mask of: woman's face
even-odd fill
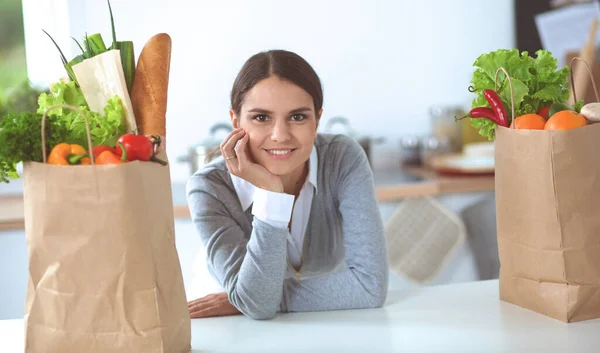
[[[317,123],[322,111],[315,112],[313,99],[309,94],[297,85],[273,75],[259,82],[246,94],[240,110],[240,116],[236,116],[234,112],[230,112],[234,128],[242,128],[249,136],[248,151],[253,161],[263,166],[273,174],[281,176],[288,175],[302,168],[310,156],[317,133]]]

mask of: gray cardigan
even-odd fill
[[[382,222],[375,196],[372,172],[364,151],[356,141],[343,135],[318,134],[315,145],[318,155],[318,186],[313,198],[305,239],[300,280],[289,266],[286,257],[286,241],[289,231],[287,227],[275,227],[253,216],[250,208],[243,210],[222,157],[217,159],[193,175],[187,183],[187,194],[192,219],[206,249],[208,266],[211,274],[227,291],[230,302],[246,316],[256,319],[271,319],[277,312],[310,311],[382,307],[386,299],[388,286],[388,273],[387,254]]]

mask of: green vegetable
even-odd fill
[[[115,145],[119,137],[126,132],[125,112],[122,104],[120,98],[116,96],[110,99],[104,109],[104,115],[95,112],[91,112],[79,87],[77,87],[73,81],[55,83],[51,88],[51,94],[41,94],[38,100],[39,107],[37,112],[42,115],[45,110],[51,106],[61,104],[72,105],[82,109],[89,119],[90,129],[92,137],[92,141],[94,145]],[[68,109],[56,108],[49,112],[49,115],[59,118],[58,123],[70,133],[64,140],[64,142],[86,146],[87,142],[84,118],[75,111]]]
[[[42,114],[27,112],[24,113],[9,113],[0,123],[0,182],[8,183],[10,179],[15,179],[19,177],[16,168],[18,163],[25,161],[33,161],[42,162],[41,123]],[[53,146],[63,141],[69,134],[65,127],[59,123],[59,117],[47,117],[46,126],[46,143],[47,151],[50,151]]]
[[[124,75],[128,90],[128,93],[131,93],[133,83],[133,79],[135,74],[135,62],[134,49],[133,42],[129,41],[120,41],[116,43],[116,47],[113,43],[113,46],[120,51],[120,55],[123,69]],[[110,49],[113,49],[112,45]]]
[[[581,111],[584,105],[584,101],[583,99],[576,101],[573,107],[573,110],[577,112],[577,113],[581,113]]]
[[[86,36],[84,44],[86,49],[86,51],[90,53],[92,57],[103,53],[107,51],[107,49],[105,45],[102,37],[101,34],[97,33],[89,36]]]
[[[482,55],[472,64],[476,67],[472,77],[470,91],[476,93],[477,97],[472,100],[472,108],[481,107],[490,107],[483,94],[486,89],[495,89],[495,82],[496,72],[499,67],[504,67],[510,75],[514,92],[515,113],[517,117],[524,114],[535,113],[542,107],[556,103],[563,103],[569,98],[570,92],[567,80],[570,70],[567,65],[561,69],[557,69],[557,61],[550,52],[543,50],[537,50],[535,59],[529,55],[527,51],[520,52],[516,49],[502,49]],[[509,125],[513,118],[512,114],[510,86],[504,73],[500,72],[498,76],[498,87],[497,91],[504,105],[509,116]],[[478,129],[480,134],[492,140],[495,134],[496,123],[487,119],[478,119],[470,118],[472,126]]]
[[[548,114],[548,117],[550,117],[557,113],[557,112],[565,110],[573,110],[571,107],[563,103],[553,103],[550,107]]]
[[[72,38],[77,44],[82,53],[69,61],[67,59],[54,39],[45,30],[44,32],[52,41],[58,50],[62,61],[70,79],[78,86],[79,84],[72,68],[73,66],[97,55],[104,53],[109,50],[119,50],[125,79],[129,94],[131,92],[135,70],[135,64],[134,47],[132,41],[117,41],[113,15],[110,1],[107,1],[109,9],[113,41],[112,45],[107,49],[104,41],[100,33],[96,33],[88,36],[87,33],[84,39],[83,46],[74,38]]]
[[[131,93],[134,75],[135,73],[135,64],[134,47],[132,41],[117,41],[116,33],[113,14],[111,5],[109,0],[107,0],[109,10],[112,34],[113,42],[110,49],[115,49],[120,51],[121,62],[122,64],[124,75],[128,89],[128,93]]]
[[[85,50],[75,38],[72,38],[77,44],[82,52],[82,54],[76,56],[68,62],[62,51],[54,39],[45,30],[44,32],[52,41],[58,50],[61,57],[61,59],[70,79],[78,85],[77,79],[72,67],[87,59],[103,53],[107,51],[107,49],[101,35],[99,33],[84,37],[84,42]]]
[[[75,75],[71,67],[64,54],[56,42],[50,35],[49,33],[42,29],[43,32],[49,37],[56,47],[58,49],[62,63],[66,70],[68,75],[71,80],[76,82],[77,83]]]
[[[61,104],[76,106],[82,110],[88,116],[93,145],[115,145],[119,137],[126,133],[125,112],[120,98],[116,96],[109,100],[104,109],[104,115],[90,111],[80,88],[72,81],[67,82],[58,82],[51,86],[50,93],[42,93],[38,98],[38,112],[10,113],[0,121],[0,182],[6,182],[19,177],[16,170],[17,164],[24,161],[42,161],[41,134],[41,119],[44,112],[51,106]],[[84,118],[76,112],[69,109],[55,108],[49,112],[46,123],[46,146],[48,152],[57,144],[62,142],[87,146],[86,128]]]
[[[75,38],[71,37],[76,44],[77,44],[80,49],[83,55],[84,53],[85,55],[85,51],[81,45]]]

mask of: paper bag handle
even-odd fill
[[[88,152],[91,163],[93,165],[95,164],[95,160],[92,151],[92,142],[88,119],[87,115],[80,109],[74,106],[66,105],[53,105],[46,109],[42,118],[42,128],[41,132],[42,146],[43,160],[44,164],[47,163],[47,158],[46,141],[45,130],[46,120],[48,112],[56,108],[65,108],[73,110],[77,112],[83,116],[85,122],[87,138],[88,146]]]
[[[598,102],[600,102],[600,98],[597,90],[592,72],[592,71],[589,66],[585,60],[579,57],[573,57],[570,62],[570,78],[572,90],[573,98],[573,102],[577,102],[577,101],[574,82],[573,67],[573,62],[577,59],[581,61],[585,66],[589,75],[595,95],[597,103]]]
[[[495,86],[494,91],[497,91],[498,85],[498,75],[501,70],[506,76],[509,83],[510,88],[511,106],[511,110],[512,114],[511,121],[514,130],[516,124],[512,123],[514,121],[515,117],[514,92],[511,78],[507,71],[504,67],[500,67],[496,70],[495,77]]]

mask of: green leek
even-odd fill
[[[128,89],[128,93],[131,93],[135,71],[135,64],[134,47],[132,41],[117,41],[116,33],[112,8],[110,4],[110,0],[107,0],[109,10],[113,42],[110,49],[115,49],[120,51],[121,62],[122,64],[124,75]]]
[[[73,81],[78,85],[75,75],[72,69],[62,51],[56,42],[50,35],[49,33],[42,29],[43,32],[49,37],[56,47],[58,49],[62,63],[66,70],[68,75],[72,81]]]
[[[72,66],[109,50],[119,50],[120,54],[121,62],[127,87],[129,93],[131,93],[135,71],[135,65],[134,46],[132,41],[117,41],[113,15],[111,6],[109,0],[107,0],[109,8],[113,42],[111,46],[107,49],[104,41],[100,33],[96,33],[89,36],[87,35],[84,37],[83,46],[74,38],[72,38],[77,44],[82,53],[74,58],[69,62],[54,39],[44,30],[43,31],[52,41],[57,48],[59,52],[61,60],[71,80],[78,86],[79,85],[74,73]]]
[[[120,50],[120,54],[124,75],[128,90],[128,93],[131,93],[135,71],[135,62],[134,49],[133,42],[129,41],[124,41],[120,42],[117,42],[117,46],[116,49]]]
[[[86,36],[84,44],[86,46],[86,50],[90,53],[90,57],[92,57],[103,53],[107,51],[106,47],[101,34],[97,33],[89,36]]]

